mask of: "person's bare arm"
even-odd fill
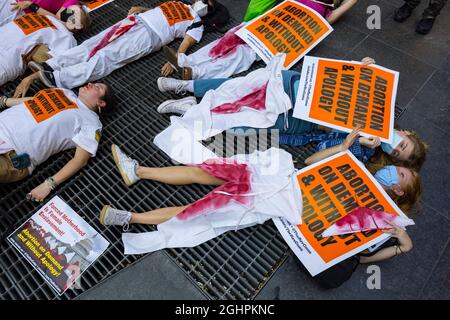
[[[383,230],[383,232],[391,234],[392,237],[397,238],[399,242],[399,246],[393,246],[385,248],[381,250],[374,255],[369,257],[360,256],[360,263],[371,263],[383,261],[399,255],[405,253],[409,252],[413,247],[412,241],[407,232],[394,224],[390,223],[386,221],[388,223],[392,226],[392,229]]]
[[[332,12],[328,18],[327,17],[327,21],[331,24],[335,23],[339,18],[340,18],[357,3],[357,0],[344,0],[340,6],[334,10]]]
[[[81,148],[77,146],[74,157],[62,168],[52,177],[58,186],[59,185],[74,175],[79,171],[85,166],[86,166],[91,156],[89,152]],[[51,190],[50,185],[45,181],[30,192],[31,196],[31,200],[38,201],[42,201],[50,194]]]
[[[33,97],[26,97],[22,98],[8,98],[6,101],[6,107],[12,107],[19,104],[33,99]]]
[[[31,85],[38,80],[39,80],[39,76],[38,72],[36,72],[24,78],[17,87],[13,96],[13,98],[24,98],[26,95]]]
[[[358,127],[354,129],[351,133],[349,133],[343,143],[317,152],[312,155],[305,160],[305,164],[308,165],[318,162],[322,160],[338,153],[342,151],[344,151],[351,147],[351,146],[356,140],[359,136],[359,132],[361,128],[359,125]]]
[[[186,35],[183,40],[179,47],[177,52],[180,53],[186,53],[197,41],[193,38],[190,36],[186,34]],[[161,75],[165,77],[166,77],[174,72],[173,68],[169,62],[168,62],[162,67],[161,71]]]

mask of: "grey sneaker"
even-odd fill
[[[111,148],[114,160],[124,181],[127,186],[130,186],[141,179],[136,175],[136,169],[138,165],[137,161],[129,157],[124,153],[122,151],[116,144],[112,144]]]
[[[40,64],[34,61],[30,61],[28,64],[28,67],[34,72],[44,71],[45,70],[43,66]]]
[[[105,205],[101,210],[99,220],[101,224],[106,226],[110,225],[114,225],[123,226],[124,230],[128,229],[132,214],[129,212],[124,210],[120,210],[113,208],[109,205]]]
[[[172,78],[164,77],[160,77],[157,79],[157,83],[158,89],[162,92],[172,91],[177,94],[184,95],[189,90],[187,89],[189,85],[189,80],[181,80]]]
[[[183,115],[188,109],[197,104],[196,98],[194,97],[187,97],[182,99],[174,100],[168,100],[159,105],[157,109],[157,112],[162,114],[167,113],[173,113],[181,115]]]

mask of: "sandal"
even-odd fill
[[[192,80],[192,69],[189,67],[183,67],[182,70],[182,79],[185,80]]]

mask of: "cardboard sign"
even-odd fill
[[[170,1],[160,5],[159,7],[162,11],[168,22],[170,26],[172,26],[177,23],[180,22],[193,20],[194,18],[191,13],[189,7],[180,2],[176,2]]]
[[[72,286],[86,269],[101,256],[109,245],[108,241],[104,238],[78,215],[59,197],[55,196],[7,238],[8,242],[14,246],[19,252],[39,273],[50,286],[60,295]]]
[[[95,10],[115,0],[85,0],[83,1],[82,1],[88,13]]]
[[[279,52],[286,53],[285,68],[289,69],[330,33],[333,29],[323,17],[315,11],[297,2],[291,0],[287,0],[278,5],[263,15],[254,19],[236,33],[240,37],[267,63]]]
[[[62,111],[70,109],[78,108],[77,104],[68,98],[61,89],[45,89],[37,93],[32,100],[25,102],[26,107],[27,107],[37,123],[39,123],[49,118]]]
[[[275,224],[285,240],[310,273],[314,276],[332,266],[388,238],[387,234],[377,230],[373,230],[323,238],[321,232],[358,207],[366,207],[396,215],[405,216],[387,194],[382,187],[361,163],[347,150],[301,170],[297,173],[297,179],[302,192],[303,208],[301,225],[295,226],[283,219],[274,219]]]
[[[364,66],[360,62],[328,59],[306,56],[302,68],[302,73],[293,115],[298,118],[347,132],[351,131],[358,125],[362,125],[361,136],[378,136],[383,142],[392,143],[394,130],[395,102],[399,73],[376,65]]]
[[[41,29],[51,27],[49,28],[57,29],[55,25],[44,15],[39,14],[35,13],[28,13],[13,21],[22,31],[26,36],[37,31]]]

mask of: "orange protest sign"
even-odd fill
[[[394,121],[395,101],[398,79],[398,73],[379,66],[365,66],[360,63],[347,61],[310,57],[305,57],[295,109],[294,116],[312,122],[349,132],[359,125],[362,127],[361,134],[367,136],[376,136],[381,138],[383,142],[391,142]]]
[[[190,11],[190,8],[184,4],[180,2],[176,2],[170,1],[159,6],[167,20],[167,21],[171,27],[172,26],[177,23],[180,22],[185,21],[189,21],[194,19]]]
[[[44,15],[33,13],[28,14],[24,15],[14,21],[16,25],[20,28],[25,35],[28,35],[41,29],[50,27],[56,30],[56,26]]]
[[[265,14],[252,20],[244,27],[239,30],[236,34],[242,38],[248,45],[252,47],[263,60],[267,63],[278,53],[286,53],[285,67],[290,68],[308,52],[328,35],[333,29],[323,17],[315,11],[306,6],[294,1],[286,0]]]
[[[70,109],[78,108],[77,104],[68,98],[61,89],[45,89],[36,94],[32,100],[25,102],[25,104],[36,121],[39,123],[55,115],[62,111]]]
[[[85,5],[89,12],[99,8],[100,7],[108,3],[114,1],[112,0],[84,0],[83,3]]]
[[[405,216],[362,164],[349,151],[341,153],[300,170],[296,177],[302,193],[303,210],[302,215],[302,225],[287,227],[285,222],[275,221],[278,229],[296,254],[312,275],[317,274],[337,263],[387,238],[383,232],[375,230],[351,233],[337,236],[323,237],[322,232],[358,207],[366,207],[396,215]]]

